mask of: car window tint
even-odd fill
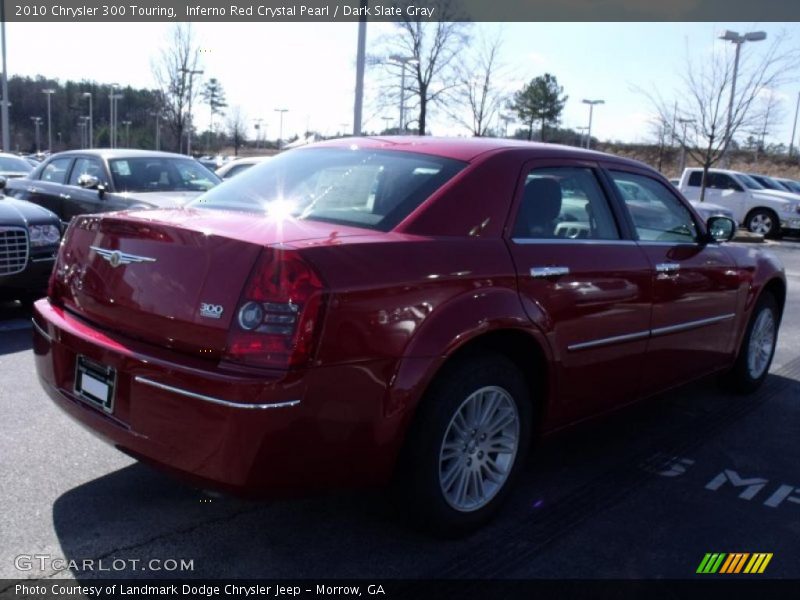
[[[694,187],[700,187],[702,183],[702,171],[695,171],[690,173],[689,179],[688,181],[688,185]]]
[[[40,180],[55,183],[65,183],[68,168],[72,159],[68,157],[63,158],[57,158],[50,161],[42,170]]]
[[[544,239],[557,238],[578,239],[619,239],[619,233],[606,198],[592,169],[572,167],[534,169],[527,176],[514,228],[514,238]]]
[[[225,174],[223,179],[227,179],[248,169],[255,165],[251,164],[240,164],[231,167]]]
[[[639,239],[645,241],[684,242],[695,242],[698,238],[698,231],[691,213],[669,189],[657,180],[641,175],[618,171],[611,171],[611,176],[624,201],[633,220]]]
[[[102,164],[97,159],[82,157],[76,159],[75,163],[71,171],[68,184],[71,185],[78,185],[79,178],[84,174],[96,177],[100,183],[106,183],[105,179],[106,179]]]

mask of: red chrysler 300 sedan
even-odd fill
[[[715,372],[736,391],[752,391],[766,378],[787,291],[782,267],[771,253],[729,244],[734,222],[720,216],[703,223],[686,200],[658,173],[640,163],[575,148],[487,139],[370,138],[333,141],[287,152],[215,188],[182,209],[120,212],[76,217],[67,230],[46,297],[34,305],[35,353],[39,379],[52,400],[78,421],[130,455],[161,466],[203,485],[244,493],[398,481],[409,508],[431,526],[450,531],[469,529],[488,519],[508,492],[533,437]]]

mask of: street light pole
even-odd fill
[[[55,89],[48,88],[41,91],[47,96],[47,111],[48,133],[48,151],[52,153],[52,135],[51,112],[51,96],[55,93]]]
[[[356,76],[353,129],[353,136],[361,136],[362,120],[363,96],[364,81],[367,22],[366,12],[367,6],[367,0],[361,0],[361,6],[362,10],[359,19],[357,47]]]
[[[88,127],[88,148],[93,148],[93,98],[91,92],[84,92],[81,96],[88,98],[89,102]]]
[[[179,70],[184,74],[188,74],[189,78],[188,94],[187,137],[187,155],[191,156],[192,119],[192,98],[193,80],[195,75],[202,75],[205,71],[197,69],[189,69],[184,67]]]
[[[36,154],[40,153],[40,137],[39,133],[40,129],[40,125],[42,121],[41,117],[36,116],[34,117],[30,117],[34,124],[35,128],[35,142]]]
[[[130,148],[130,126],[132,122],[129,120],[125,120],[121,122],[126,128],[126,136],[125,141],[126,147]]]
[[[595,105],[598,105],[606,103],[602,99],[592,100],[584,99],[581,101],[585,104],[589,105],[589,121],[587,131],[586,149],[590,149],[591,141],[591,134],[593,115],[593,109]]]
[[[686,167],[686,140],[687,124],[695,123],[695,119],[690,119],[678,118],[677,120],[683,127],[682,137],[681,144],[681,153],[679,173],[682,174]]]
[[[401,88],[400,93],[399,128],[401,133],[405,133],[405,87],[406,65],[410,63],[417,63],[419,62],[417,58],[413,56],[390,55],[389,60],[397,64],[401,64]]]
[[[288,109],[273,109],[277,112],[280,113],[278,146],[278,150],[281,150],[282,146],[283,130],[283,117],[284,113],[288,112]]]
[[[735,55],[731,86],[731,91],[727,119],[724,143],[722,153],[722,161],[724,165],[727,161],[727,154],[732,135],[734,103],[741,47],[747,41],[753,42],[765,40],[767,36],[766,32],[760,31],[750,32],[743,34],[725,29],[718,37],[720,40],[729,41],[735,44]]]
[[[0,1],[0,35],[2,35],[1,49],[2,53],[2,79],[1,84],[2,90],[2,103],[0,106],[0,118],[2,130],[2,150],[6,152],[10,152],[9,106],[8,97],[6,52],[5,11],[5,3]]]
[[[792,130],[791,138],[788,155],[791,158],[793,151],[793,145],[795,137],[796,130],[798,117],[798,111],[800,111],[800,92],[798,92],[798,97],[797,101],[796,108]]]

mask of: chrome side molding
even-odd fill
[[[672,273],[680,270],[680,263],[660,263],[655,265],[656,272],[661,273]]]

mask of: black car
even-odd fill
[[[7,184],[7,195],[39,204],[57,214],[63,223],[68,223],[72,217],[81,214],[105,212],[134,208],[173,208],[183,205],[220,182],[218,177],[195,160],[183,155],[162,152],[124,149],[94,149],[62,152],[51,156],[24,178],[9,180]]]
[[[40,297],[45,294],[50,273],[52,269],[60,241],[61,231],[59,219],[55,214],[39,206],[21,200],[0,196],[0,300],[16,299],[26,301]],[[0,176],[0,192],[7,181]]]

